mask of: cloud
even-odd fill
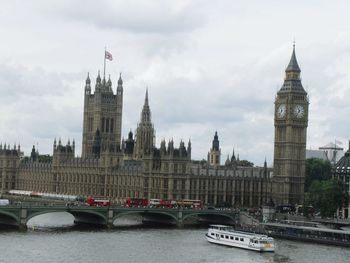
[[[82,1],[60,1],[60,3],[49,7],[52,13],[67,19],[84,23],[88,23],[105,30],[122,30],[137,34],[141,33],[171,34],[191,31],[199,27],[203,24],[203,18],[197,10],[201,9],[193,2],[189,1],[171,1],[165,0],[143,1],[101,1],[99,7],[96,6],[96,1]]]
[[[79,1],[13,1],[9,5],[3,4],[0,19],[2,40],[0,44],[0,141],[13,143],[20,141],[26,153],[30,152],[31,145],[39,142],[39,151],[52,154],[52,140],[61,136],[63,141],[74,138],[80,155],[84,81],[88,70],[94,83],[98,69],[103,69],[102,50],[107,45],[115,60],[107,63],[107,74],[111,74],[114,84],[121,70],[124,83],[123,136],[131,129],[135,130],[140,117],[146,87],[148,86],[153,120],[157,133],[157,144],[163,137],[167,140],[174,138],[176,146],[181,140],[192,141],[192,154],[194,159],[205,158],[210,148],[214,133],[218,131],[224,161],[234,146],[239,156],[261,166],[266,156],[268,164],[272,164],[274,128],[273,121],[275,95],[283,83],[285,69],[291,56],[293,35],[297,41],[297,58],[302,71],[302,82],[310,97],[310,108],[307,147],[316,148],[336,139],[344,142],[349,139],[346,116],[350,115],[347,97],[350,87],[350,55],[349,20],[347,13],[349,3],[339,0],[336,4],[325,1],[298,2],[291,5],[274,1],[237,1],[233,6],[232,1]],[[314,15],[310,21],[310,11]]]
[[[51,148],[54,137],[67,136],[72,136],[79,139],[81,135],[82,105],[76,102],[81,100],[82,94],[75,88],[76,84],[74,81],[75,76],[71,74],[60,74],[48,72],[41,68],[29,69],[20,65],[8,64],[0,63],[0,93],[4,95],[0,97],[0,123],[2,123],[0,133],[0,139],[2,142],[15,143],[21,143],[23,151],[28,152],[33,144],[39,143],[41,151],[46,152],[51,152]]]
[[[125,113],[129,116],[133,110],[133,121],[125,120],[124,124],[132,126],[125,127],[126,131],[130,128],[135,129],[142,106],[146,82],[153,83],[149,89],[149,98],[153,121],[157,132],[157,140],[158,146],[162,138],[168,140],[173,138],[178,145],[181,139],[186,142],[191,138],[193,147],[193,159],[204,159],[210,148],[214,133],[218,130],[223,156],[223,161],[227,154],[231,154],[233,146],[242,158],[252,160],[261,166],[266,155],[271,163],[272,157],[271,142],[269,147],[265,147],[266,141],[273,141],[273,115],[274,89],[265,87],[272,83],[270,78],[262,85],[260,79],[264,79],[266,69],[265,65],[272,62],[261,62],[260,66],[248,65],[242,70],[235,65],[212,72],[210,68],[197,63],[191,59],[185,60],[186,54],[175,56],[155,59],[142,74],[136,76],[131,80],[125,82],[125,96],[133,98],[133,104],[125,103]],[[283,69],[279,69],[280,78],[272,78],[272,80],[278,79],[277,83],[282,84],[283,80]],[[128,86],[138,86],[132,94]],[[254,151],[259,152],[259,158],[254,159]],[[138,96],[138,105],[135,99]],[[259,136],[255,133],[259,130]],[[237,72],[233,76],[232,72]]]
[[[24,67],[24,66],[11,63],[1,62],[0,60],[0,88],[3,95],[0,97],[0,101],[5,102],[15,102],[20,97],[24,97],[28,98],[33,97],[41,97],[49,95],[56,96],[64,94],[68,88],[64,82],[64,78],[60,74],[47,72],[41,68],[36,68],[32,69]]]

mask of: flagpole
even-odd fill
[[[104,68],[103,75],[103,79],[105,79],[105,75],[106,61],[106,47],[105,45],[104,58]]]

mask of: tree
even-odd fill
[[[331,179],[331,163],[328,161],[323,160],[318,158],[310,158],[306,160],[306,167],[305,188],[305,192],[309,192],[308,191],[313,181],[317,180],[320,181],[327,180]]]
[[[38,161],[41,162],[52,162],[53,157],[49,155],[39,155],[38,157]]]
[[[202,166],[207,164],[208,163],[207,160],[203,159],[201,160],[195,160],[191,161],[195,164],[199,164],[202,165]]]
[[[38,155],[36,156],[34,161],[43,162],[52,162],[53,158],[53,156],[47,155]],[[32,157],[26,156],[22,158],[22,162],[28,162],[33,161]]]
[[[254,163],[247,160],[240,160],[239,162],[239,166],[252,167],[254,166]]]
[[[345,182],[335,179],[330,180],[319,181],[317,180],[313,181],[309,189],[309,191],[306,195],[305,202],[304,206],[306,207],[312,205],[316,210],[320,211],[321,217],[333,217],[337,209],[347,205],[348,200],[348,196]]]

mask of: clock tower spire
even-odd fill
[[[272,182],[272,199],[276,205],[280,205],[289,204],[294,205],[303,203],[304,197],[305,167],[306,139],[308,121],[308,109],[309,103],[307,94],[302,85],[300,75],[301,71],[296,58],[295,49],[295,45],[293,45],[293,52],[289,63],[285,71],[285,77],[284,82],[281,88],[277,93],[275,104],[275,113],[274,124],[275,128],[274,147],[274,176]]]

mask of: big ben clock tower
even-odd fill
[[[301,82],[300,75],[301,71],[297,62],[295,52],[295,45],[293,45],[293,52],[289,63],[285,71],[286,73],[285,79],[281,88],[277,93],[275,104],[275,111],[274,124],[275,128],[274,147],[274,176],[272,180],[272,199],[276,205],[294,204],[302,204],[304,199],[305,166],[306,138],[308,122],[308,109],[309,103],[307,93],[304,89]]]

